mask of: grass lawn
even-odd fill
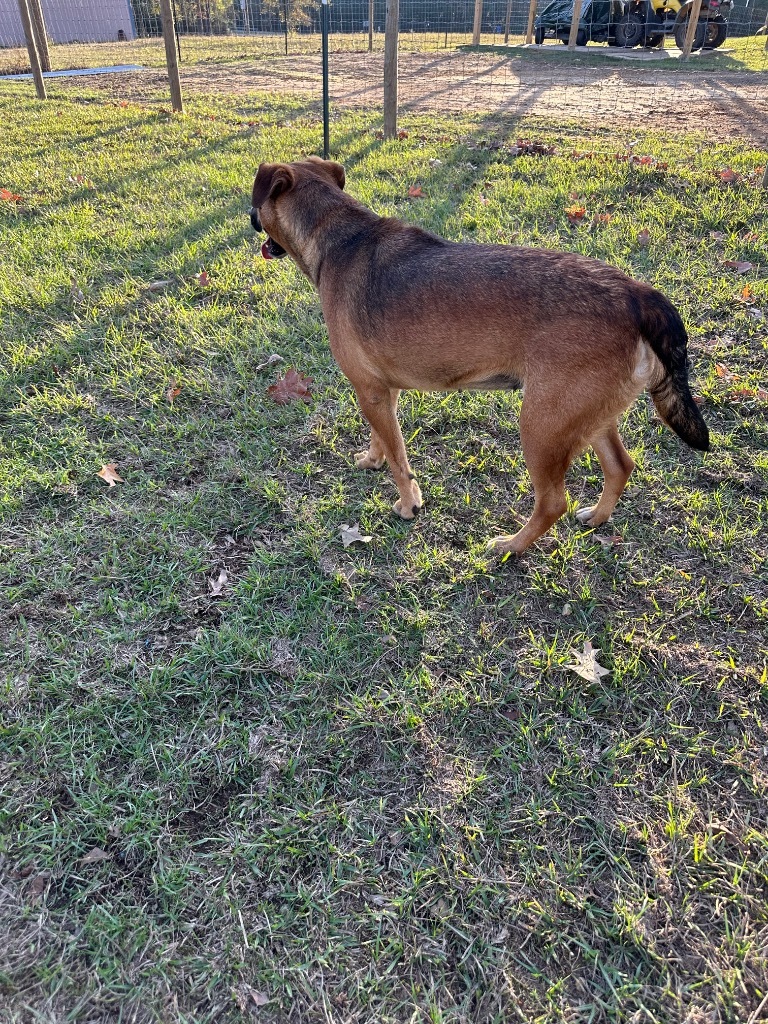
[[[348,189],[370,205],[456,237],[571,249],[612,262],[667,291],[691,330],[692,382],[712,431],[713,452],[701,458],[660,425],[644,396],[621,428],[638,470],[610,525],[581,529],[571,512],[595,499],[602,478],[589,452],[570,472],[571,513],[520,561],[488,562],[483,543],[528,515],[532,497],[517,439],[518,395],[404,395],[402,426],[427,504],[413,526],[390,514],[396,491],[388,475],[355,472],[352,457],[367,437],[349,387],[331,360],[316,295],[290,262],[263,262],[245,215],[256,164],[319,151],[321,125],[299,102],[263,96],[192,102],[184,119],[157,108],[72,100],[51,82],[52,101],[36,105],[25,86],[0,86],[0,184],[23,199],[0,201],[0,935],[2,1022],[323,1022],[756,1024],[768,1003],[768,422],[768,237],[758,174],[767,156],[743,143],[639,135],[636,164],[613,158],[610,132],[575,141],[543,122],[492,124],[480,117],[411,118],[405,140],[381,143],[375,118],[349,114],[333,122],[333,148],[348,170]],[[289,365],[314,378],[312,403],[276,406],[265,391]],[[567,668],[589,640],[610,674],[590,683]],[[507,145],[523,134],[556,145],[555,156],[515,156]],[[341,524],[359,524],[372,543],[343,549]],[[109,488],[95,473],[112,462],[125,482]],[[582,224],[571,228],[564,208],[584,206]],[[752,263],[742,275],[723,261]],[[284,363],[259,369],[276,352]]]

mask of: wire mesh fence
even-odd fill
[[[679,56],[691,0],[582,0],[575,53],[566,48],[571,25],[572,0],[539,0],[531,30],[536,43],[526,46],[530,0],[401,0],[399,18],[399,107],[401,111],[479,111],[505,115],[538,114],[558,121],[631,133],[643,127],[745,135],[768,142],[768,35],[759,34],[768,14],[768,0],[704,0],[689,61]],[[320,2],[313,0],[173,0],[180,66],[186,97],[265,91],[301,95],[319,102],[321,94]],[[133,68],[87,79],[89,86],[120,96],[160,100],[167,96],[160,0],[29,0],[31,11],[39,2],[53,71]],[[386,0],[335,0],[328,6],[332,104],[382,110]],[[30,72],[17,0],[0,0],[0,75]],[[77,78],[67,88],[84,88]]]

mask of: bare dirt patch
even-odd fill
[[[606,59],[604,67],[576,64],[561,55],[537,60],[503,54],[455,52],[447,53],[402,53],[399,72],[400,109],[413,112],[485,111],[513,115],[537,115],[561,118],[579,125],[701,133],[714,137],[742,137],[764,145],[768,140],[768,82],[763,75],[751,72],[684,70],[666,63],[619,65]],[[182,84],[187,96],[220,93],[239,95],[262,91],[303,95],[321,101],[321,69],[318,55],[270,56],[242,63],[182,69]],[[331,99],[335,105],[348,108],[382,107],[383,56],[376,53],[337,53],[331,58]],[[88,85],[123,99],[151,99],[166,88],[166,74],[154,69],[122,75],[93,77]],[[82,89],[81,79],[66,83],[66,89]]]

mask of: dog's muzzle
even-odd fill
[[[287,255],[287,251],[269,236],[260,249],[264,259],[279,259]],[[250,218],[253,229],[257,232],[262,232],[263,228],[260,221],[258,210],[253,206],[250,211]]]

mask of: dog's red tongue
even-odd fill
[[[268,241],[263,243],[261,249],[261,253],[263,258],[269,260],[273,258],[269,250],[268,245]]]

